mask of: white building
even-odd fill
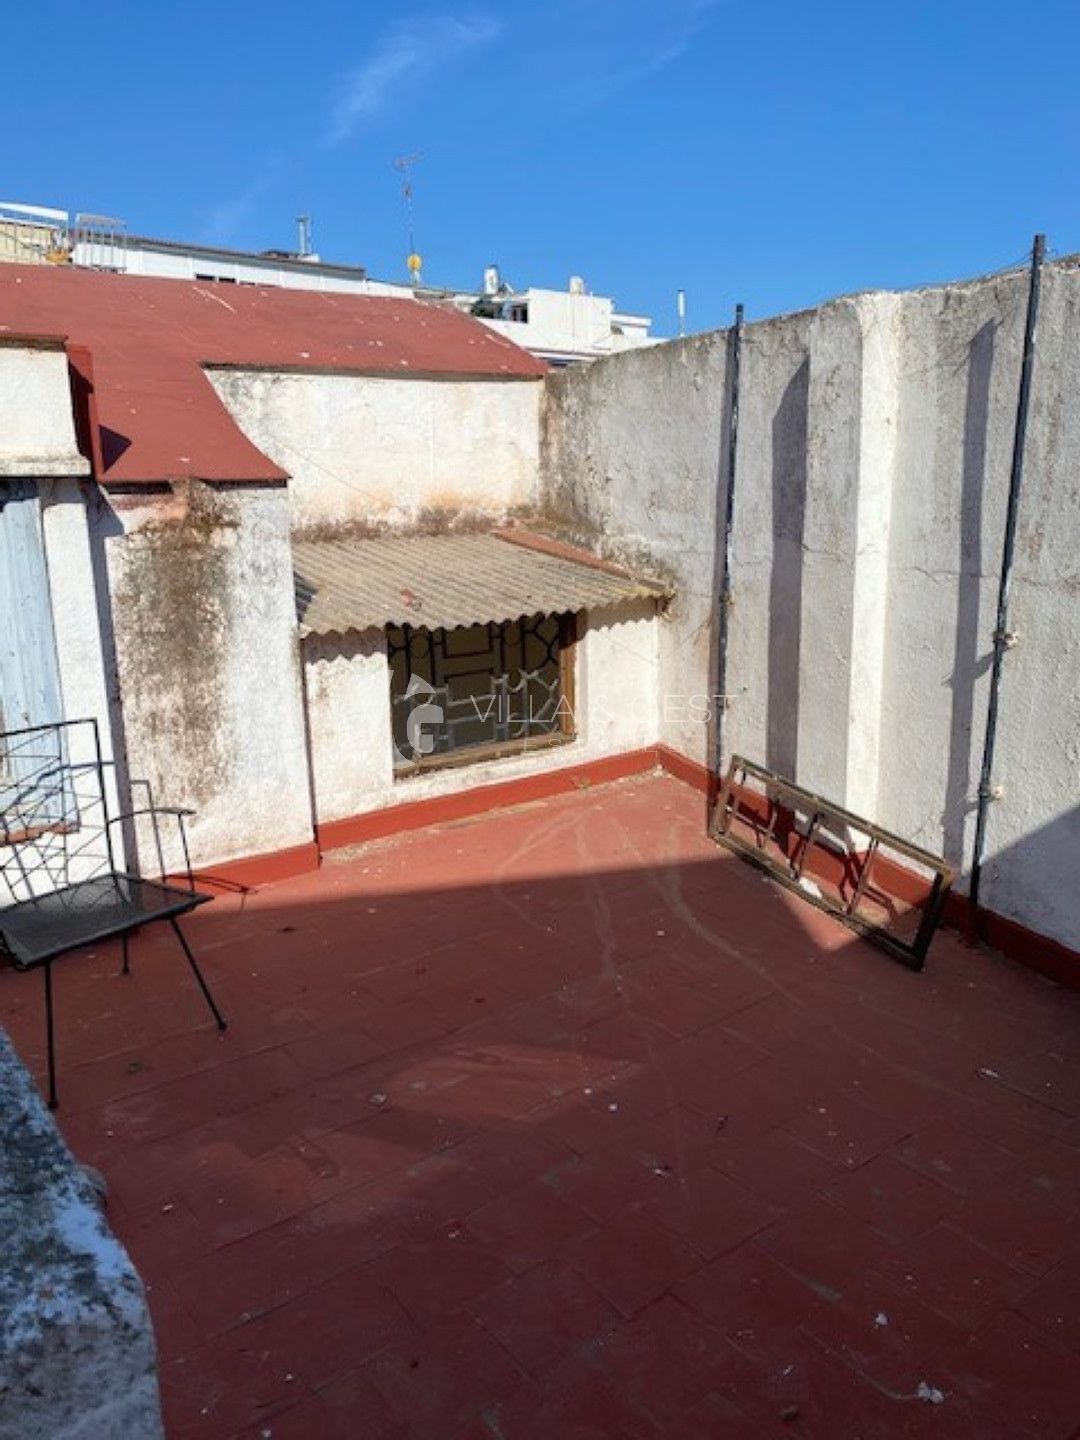
[[[410,297],[448,305],[475,316],[522,347],[557,366],[589,360],[652,342],[650,317],[617,311],[611,298],[589,294],[581,277],[572,277],[566,291],[529,287],[518,291],[503,283],[497,267],[488,265],[480,292],[374,279],[361,265],[328,263],[311,251],[309,221],[301,216],[298,249],[255,252],[127,234],[125,223],[105,216],[69,213],[60,209],[0,202],[0,261],[63,264],[148,277],[234,284],[248,284],[356,294]]]

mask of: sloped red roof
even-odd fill
[[[204,365],[388,375],[534,379],[547,372],[545,363],[466,315],[407,299],[110,275],[72,268],[0,264],[0,334],[63,334],[71,346],[90,350],[101,453],[98,478],[108,485],[191,477],[214,482],[286,479],[285,473],[242,434],[203,371]]]

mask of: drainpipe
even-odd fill
[[[741,303],[736,306],[734,324],[728,335],[728,417],[726,463],[726,486],[723,540],[723,557],[718,604],[718,633],[717,646],[714,772],[718,784],[722,774],[724,739],[726,731],[727,693],[727,659],[732,586],[733,558],[732,554],[738,429],[740,368],[744,317],[744,308]]]
[[[1008,630],[1008,610],[1030,397],[1042,268],[1045,254],[1045,235],[1035,235],[1031,259],[1024,343],[998,596],[987,719],[979,787],[969,896],[976,925],[978,921],[980,889],[989,802],[1001,796],[1002,790],[993,783],[993,766],[1004,654],[1016,643],[1017,636]]]

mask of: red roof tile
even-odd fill
[[[216,394],[202,367],[222,366],[409,376],[468,376],[514,380],[543,376],[547,365],[466,315],[411,300],[291,289],[105,275],[90,271],[0,264],[0,334],[59,334],[91,352],[105,484],[150,482],[189,477],[212,481],[262,481],[286,478],[285,473],[245,437]]]

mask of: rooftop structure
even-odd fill
[[[190,243],[130,234],[121,221],[86,214],[73,217],[59,209],[0,203],[0,261],[89,268],[147,278],[164,278],[243,286],[253,285],[334,293],[419,299],[471,313],[533,354],[559,365],[589,360],[651,342],[649,317],[618,312],[610,299],[589,293],[580,277],[572,277],[566,292],[534,287],[514,291],[504,285],[496,267],[488,266],[482,288],[472,291],[372,278],[362,265],[328,263],[310,250],[310,221],[302,216],[298,250],[243,251],[225,246]]]
[[[398,298],[321,294],[276,287],[229,287],[117,276],[73,267],[2,267],[0,273],[1,334],[56,335],[91,354],[98,423],[109,437],[103,447],[101,481],[107,484],[169,480],[184,477],[209,480],[283,479],[285,472],[253,446],[230,418],[204,371],[229,368],[366,375],[404,374],[536,379],[544,367],[525,352],[453,311]]]

